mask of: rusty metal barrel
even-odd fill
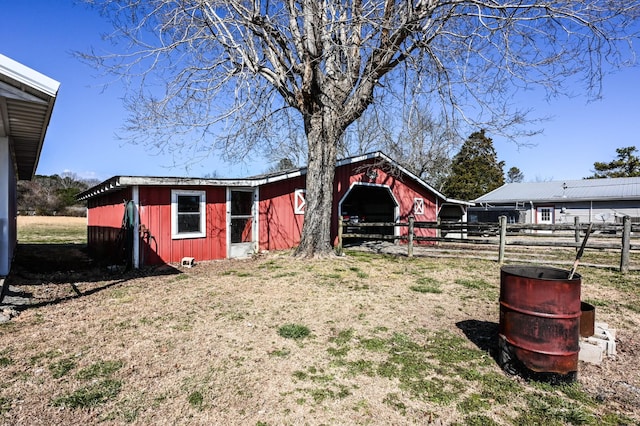
[[[585,302],[581,302],[581,307],[580,330],[580,337],[590,337],[594,335],[595,329],[595,307],[590,304]]]
[[[554,375],[562,381],[573,381],[577,376],[581,307],[581,276],[576,274],[568,280],[570,271],[551,267],[510,265],[501,267],[499,341],[500,351],[499,362],[507,371],[515,365],[517,370],[525,369],[530,372]]]

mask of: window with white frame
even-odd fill
[[[414,214],[417,215],[424,215],[424,202],[423,198],[414,198]]]
[[[194,238],[206,237],[206,195],[205,191],[172,190],[171,194],[172,198],[171,205],[171,230],[173,239]]]
[[[305,196],[306,190],[304,189],[296,189],[294,192],[294,214],[304,214],[305,212],[306,201]]]

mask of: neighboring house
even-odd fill
[[[640,177],[623,178],[590,179],[506,184],[474,200],[477,205],[469,209],[468,217],[471,222],[496,222],[499,215],[506,215],[509,223],[557,224],[574,222],[576,216],[581,223],[621,223],[623,216],[630,216],[633,221],[640,222]]]
[[[60,83],[0,54],[0,281],[9,274],[17,240],[17,180],[31,180],[35,173],[39,160],[46,132],[51,116]]]
[[[217,179],[116,176],[80,194],[77,199],[88,201],[88,249],[94,257],[112,261],[125,261],[131,266],[177,262],[186,257],[203,260],[243,257],[262,251],[288,249],[298,246],[304,221],[306,169],[302,168],[243,179]],[[339,161],[336,168],[332,217],[332,238],[335,243],[339,215],[357,216],[361,221],[390,222],[407,221],[410,215],[418,221],[436,221],[440,210],[451,216],[457,211],[458,219],[462,219],[468,204],[448,199],[423,181],[380,152],[376,152]],[[399,236],[407,233],[406,227],[396,227],[388,233]],[[424,236],[433,235],[433,230],[419,229]]]

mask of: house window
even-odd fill
[[[171,214],[172,218],[172,239],[195,238],[206,237],[206,198],[205,191],[178,191],[176,190],[172,192]]]
[[[294,214],[300,215],[305,213],[305,208],[306,204],[305,195],[306,190],[304,189],[296,189],[294,193]]]
[[[549,222],[551,219],[551,213],[550,209],[548,209],[544,208],[546,209],[541,209],[541,221],[545,222]]]
[[[414,198],[414,214],[417,215],[424,215],[424,202],[423,198]]]

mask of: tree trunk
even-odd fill
[[[337,142],[339,134],[337,117],[333,117],[324,109],[305,119],[305,125],[308,141],[308,160],[306,180],[306,201],[304,223],[300,244],[295,254],[304,257],[317,257],[334,255],[331,239],[331,225],[333,209],[333,192],[336,162],[337,158]]]

